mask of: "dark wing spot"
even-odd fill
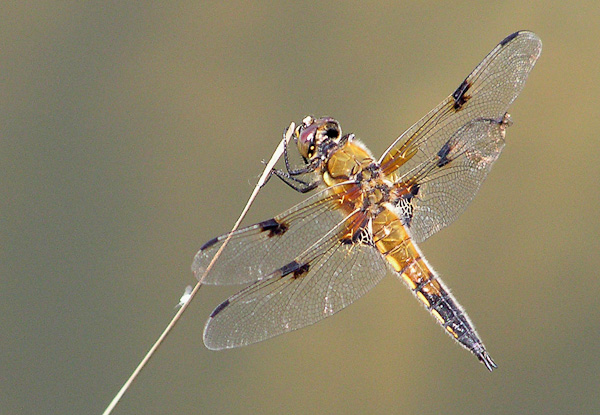
[[[214,311],[210,314],[210,318],[213,318],[218,314],[225,308],[230,304],[230,303],[229,299],[228,299],[216,307]]]
[[[302,264],[299,268],[294,271],[293,276],[294,279],[305,276],[307,274],[310,267],[308,263]]]
[[[293,273],[293,278],[297,278],[304,275],[308,272],[309,268],[309,263],[301,264],[296,261],[292,261],[284,266],[279,270],[282,278],[288,275]]]
[[[466,93],[472,85],[466,78],[462,84],[458,87],[452,95],[455,101],[453,108],[457,111],[461,110],[464,105],[471,97],[468,95]]]
[[[414,216],[414,208],[413,199],[418,193],[421,187],[417,184],[414,184],[408,188],[408,193],[402,196],[398,201],[396,205],[401,211],[401,217],[403,225],[410,227],[410,225]]]
[[[447,157],[452,149],[452,147],[449,140],[442,147],[437,154],[439,158],[437,165],[438,167],[442,167],[449,163],[452,160]]]
[[[215,237],[204,244],[200,249],[200,251],[206,250],[207,249],[217,243],[219,239],[218,237]]]
[[[410,193],[409,198],[411,199],[418,194],[418,193],[420,189],[420,185],[418,184],[414,184],[410,187],[409,191]]]
[[[499,44],[502,46],[506,45],[508,43],[520,34],[520,32],[518,31],[509,35],[500,42]]]
[[[343,244],[346,245],[351,245],[356,243],[355,236],[357,235],[350,235],[348,234],[343,238],[339,241]]]
[[[287,275],[297,270],[300,266],[300,265],[297,261],[293,261],[289,263],[280,268],[280,272],[282,277]]]
[[[363,245],[373,245],[371,236],[365,228],[360,228],[355,231],[352,235],[348,234],[343,238],[339,241],[343,244],[346,245],[362,244]]]
[[[288,229],[288,227],[285,223],[281,223],[274,219],[270,219],[259,223],[258,225],[263,232],[268,232],[270,237],[283,235]]]

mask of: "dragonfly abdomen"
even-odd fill
[[[413,242],[396,214],[391,209],[385,209],[373,220],[373,233],[376,246],[397,273],[414,294],[450,336],[473,353],[491,370],[497,366],[488,354],[473,325],[465,312],[427,262],[417,245]]]
[[[497,366],[488,354],[472,323],[466,313],[447,288],[440,278],[431,268],[425,259],[419,255],[408,264],[401,274],[403,280],[411,290],[449,335],[466,348],[476,355],[491,372]],[[418,248],[411,242],[417,252]]]

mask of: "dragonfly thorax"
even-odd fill
[[[386,179],[380,167],[369,150],[359,141],[354,139],[354,135],[349,135],[347,139],[341,141],[327,153],[320,166],[319,173],[320,173],[323,187],[329,187],[333,193],[344,193],[348,195],[344,200],[345,212],[349,213],[359,210],[369,217],[374,217],[380,213],[384,205],[389,199],[393,183]]]
[[[356,176],[356,180],[360,189],[362,194],[361,196],[362,206],[356,206],[359,208],[370,216],[373,217],[380,213],[383,208],[383,203],[389,201],[391,187],[387,180],[384,179],[381,169],[378,163],[373,162],[359,172]]]

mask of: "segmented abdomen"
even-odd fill
[[[388,209],[384,209],[373,221],[373,239],[377,247],[405,283],[445,330],[449,334],[462,345],[473,352],[490,370],[496,367],[493,361],[487,353],[484,346],[467,315],[462,308],[429,265],[416,244],[412,242],[408,233],[395,213]]]

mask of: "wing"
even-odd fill
[[[534,33],[523,31],[512,34],[499,43],[451,95],[399,137],[381,157],[380,162],[383,172],[399,186],[413,187],[410,198],[404,198],[402,203],[411,205],[402,207],[404,211],[409,213],[406,223],[410,228],[415,241],[420,242],[452,222],[461,214],[472,199],[503,148],[505,128],[509,125],[507,109],[521,91],[528,76],[541,52],[541,41]]]
[[[343,221],[345,215],[339,211],[339,199],[341,195],[325,189],[279,215],[273,218],[247,227],[234,232],[226,246],[202,283],[221,285],[241,284],[259,281],[269,276],[273,271],[282,267],[307,249],[318,240]],[[192,270],[197,279],[201,277],[212,259],[227,238],[228,233],[207,242],[195,256],[192,266]]]
[[[210,349],[216,350],[243,346],[264,340],[317,322],[341,310],[363,295],[378,283],[386,274],[388,266],[379,251],[374,247],[370,233],[362,229],[350,239],[347,232],[356,226],[350,223],[352,216],[363,216],[355,212],[297,257],[272,273],[263,280],[252,285],[225,301],[214,310],[207,322],[204,332],[204,343]]]

